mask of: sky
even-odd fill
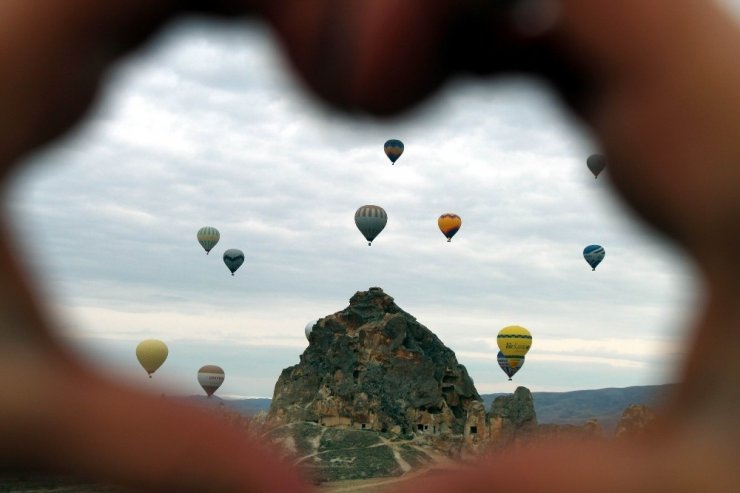
[[[297,363],[306,346],[305,323],[344,309],[353,293],[378,285],[450,347],[469,372],[480,393],[507,392],[522,384],[534,391],[560,391],[676,382],[691,314],[699,304],[697,275],[683,253],[639,222],[612,192],[608,169],[596,181],[584,162],[598,147],[544,85],[528,79],[456,80],[420,107],[398,119],[347,118],[319,104],[295,81],[268,31],[258,24],[200,20],[178,21],[145,50],[126,59],[114,71],[85,123],[51,146],[29,157],[31,165],[17,175],[4,200],[11,211],[19,258],[37,278],[50,311],[58,317],[60,341],[99,370],[145,390],[175,395],[202,394],[195,375],[200,366],[217,363],[227,375],[217,394],[226,397],[270,397],[281,370]],[[498,330],[516,323],[533,333],[533,344],[522,370],[509,383],[496,361]],[[388,224],[370,248],[354,224],[354,211],[363,204],[380,204],[388,213]],[[135,358],[135,345],[146,338],[162,339],[170,347],[167,361],[149,380]],[[449,211],[462,216],[462,229],[449,244],[436,226],[438,216]],[[207,256],[195,239],[201,226],[218,227],[222,240]],[[227,248],[242,248],[247,260],[232,278],[220,257]],[[606,258],[594,272],[581,256],[584,246],[595,243],[605,246]],[[407,148],[394,166],[383,153],[384,141],[398,137]]]

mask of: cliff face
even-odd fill
[[[537,421],[532,394],[526,387],[517,387],[514,394],[497,397],[492,403],[490,414],[490,432],[493,443],[499,446],[509,444],[514,441],[531,437],[537,428]]]
[[[393,299],[377,287],[353,295],[347,308],[319,320],[310,334],[308,347],[301,356],[299,364],[285,369],[277,381],[268,420],[279,423],[310,421],[329,426],[337,425],[403,434],[471,433],[472,423],[485,419],[485,411],[480,398],[464,366],[458,363],[454,354],[429,330],[395,304]]]

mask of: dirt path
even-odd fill
[[[328,493],[343,493],[347,492],[368,493],[379,493],[387,491],[389,487],[428,474],[440,473],[455,467],[457,463],[450,461],[447,465],[437,464],[428,468],[413,471],[397,477],[376,478],[364,480],[351,480],[326,483],[320,486],[320,491]]]

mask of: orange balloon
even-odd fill
[[[438,220],[438,225],[443,234],[447,237],[449,243],[453,236],[457,233],[460,228],[462,223],[461,219],[457,214],[449,213],[445,213],[440,216]]]

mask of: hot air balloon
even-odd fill
[[[305,334],[306,338],[310,341],[310,335],[312,332],[314,327],[318,321],[319,320],[313,320],[306,324],[305,329]]]
[[[165,343],[159,340],[152,339],[148,339],[139,343],[136,348],[136,357],[151,379],[153,373],[164,363],[168,355],[168,349]]]
[[[201,246],[205,249],[207,255],[213,247],[217,244],[220,238],[220,234],[218,230],[213,227],[207,226],[199,229],[197,233],[197,239]]]
[[[599,154],[593,154],[587,158],[587,166],[594,175],[595,180],[601,172],[605,169],[606,165],[606,159],[603,155]]]
[[[499,350],[497,357],[498,363],[504,373],[509,377],[509,381],[511,381],[513,376],[519,371],[523,365],[525,360],[524,356],[506,356]]]
[[[391,139],[386,141],[384,145],[384,149],[385,153],[392,163],[393,165],[397,159],[401,156],[404,150],[404,144],[399,140],[395,139]]]
[[[384,209],[381,207],[373,205],[366,205],[359,208],[355,214],[355,222],[358,228],[368,241],[369,246],[372,242],[384,228],[387,222],[387,215]]]
[[[458,215],[451,213],[446,213],[441,215],[438,219],[438,225],[442,233],[447,237],[447,241],[450,242],[453,236],[457,233],[460,228],[462,223],[461,219]]]
[[[599,245],[589,245],[583,250],[583,255],[585,259],[595,272],[596,265],[598,266],[605,256],[605,251],[603,247]]]
[[[228,269],[230,270],[233,276],[235,271],[243,264],[244,260],[244,254],[241,250],[237,249],[229,249],[224,252],[223,256],[223,260]]]
[[[219,366],[213,365],[207,365],[200,368],[197,375],[198,381],[201,386],[205,391],[209,399],[215,391],[222,385],[225,376],[223,370]]]
[[[505,327],[499,331],[497,338],[497,343],[500,350],[506,357],[522,357],[526,355],[530,348],[532,343],[532,336],[528,330],[520,326],[513,325]]]

